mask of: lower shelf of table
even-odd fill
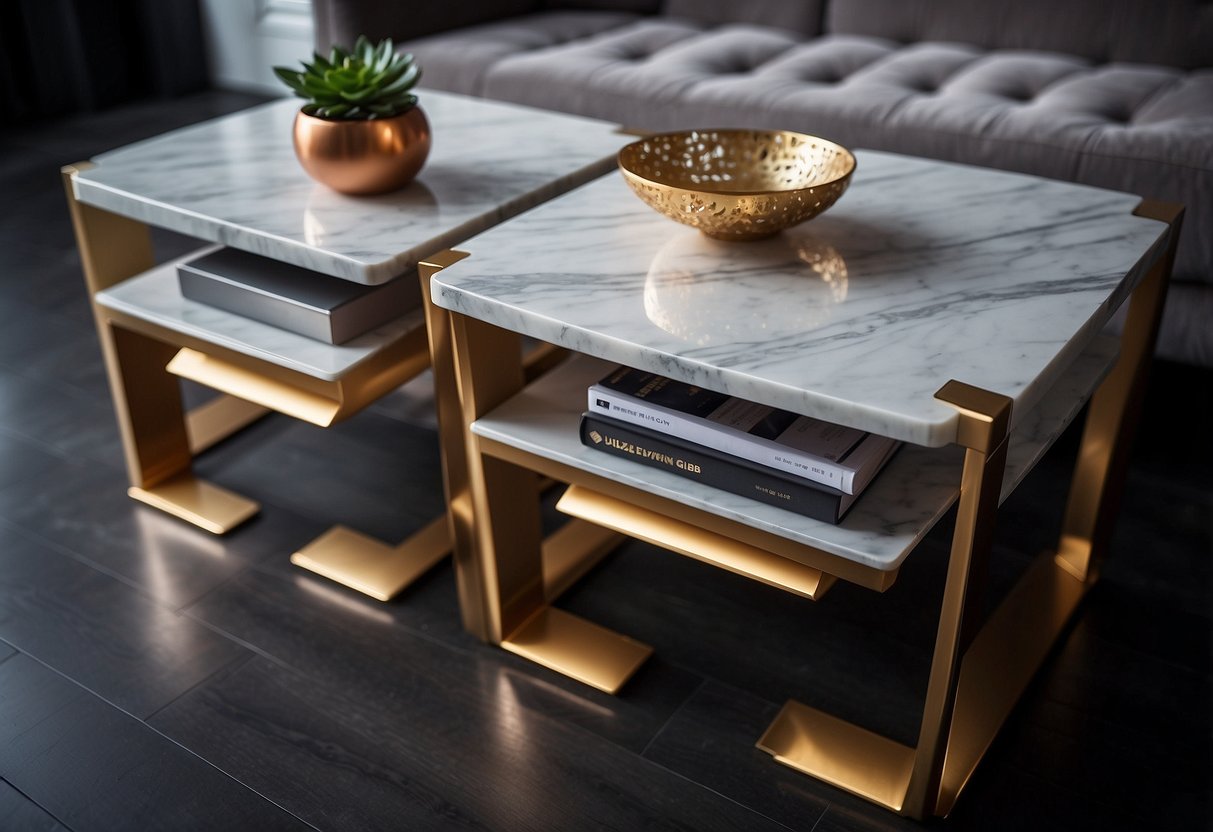
[[[475,434],[496,443],[696,509],[701,510],[876,570],[894,570],[958,498],[963,449],[955,446],[937,449],[906,445],[864,493],[840,526],[820,522],[582,446],[577,430],[588,386],[604,377],[613,365],[586,356],[575,356],[472,425]],[[1117,355],[1117,340],[1103,336],[1095,340],[1058,381],[1032,413],[1021,416],[1010,446],[1002,496],[1008,496],[1069,424],[1114,363]]]
[[[418,309],[342,345],[333,345],[182,297],[175,270],[182,261],[216,250],[207,246],[184,257],[166,262],[98,293],[94,298],[100,307],[152,324],[174,333],[320,380],[331,381],[344,377],[388,347],[424,327],[423,312]]]

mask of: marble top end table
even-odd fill
[[[918,744],[912,748],[792,700],[758,743],[780,761],[905,815],[947,814],[1005,718],[1095,577],[1109,540],[1125,463],[1183,211],[1123,194],[1020,175],[861,151],[852,187],[829,213],[770,240],[752,244],[718,243],[652,214],[614,176],[600,179],[468,241],[471,256],[433,274],[430,329],[450,337],[463,419],[465,468],[449,480],[464,621],[477,636],[603,690],[616,691],[645,659],[651,648],[554,607],[543,580],[535,473],[570,484],[557,507],[572,515],[815,600],[840,579],[882,592],[933,524],[959,503]],[[894,437],[908,442],[836,527],[584,447],[576,431],[587,387],[619,363],[748,399]],[[1039,558],[992,616],[980,610],[992,530],[999,505],[1088,401],[1085,432],[1056,550]],[[519,358],[520,334],[558,345],[578,355],[528,385]],[[1117,340],[1101,330],[1124,302],[1130,301],[1125,334]]]
[[[428,340],[421,309],[341,346],[329,345],[182,298],[172,263],[155,264],[148,225],[154,225],[366,285],[422,277],[450,261],[428,257],[610,170],[617,149],[628,140],[612,124],[425,90],[420,96],[434,130],[431,156],[414,183],[395,193],[372,197],[343,196],[307,178],[293,154],[290,129],[299,102],[283,100],[156,137],[65,168],[64,179],[122,435],[133,497],[214,533],[225,533],[258,511],[257,503],[196,478],[190,469],[193,456],[272,409],[326,427],[353,414],[429,366]],[[339,526],[293,556],[297,563],[385,601],[449,550],[448,523],[441,518],[395,548]],[[189,413],[184,412],[176,379],[189,378],[226,394]]]

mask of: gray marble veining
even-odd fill
[[[425,325],[422,311],[418,309],[342,345],[333,345],[184,298],[181,294],[175,268],[182,258],[164,264],[96,294],[96,301],[101,307],[115,310],[222,347],[324,380],[337,380],[361,363],[405,335]],[[187,256],[193,257],[214,249],[206,249]]]
[[[77,175],[74,188],[80,201],[160,226],[361,283],[378,284],[413,267],[418,259],[447,248],[514,215],[612,169],[616,151],[630,140],[608,123],[422,89],[418,98],[433,128],[431,156],[415,182],[395,193],[371,197],[344,196],[308,179],[293,154],[291,125],[300,101],[286,99],[167,134],[95,157],[96,166]]]
[[[1160,252],[1166,225],[1131,215],[1138,197],[1016,174],[861,151],[853,184],[839,203],[821,216],[765,243],[719,243],[651,212],[614,175],[590,184],[462,244],[473,256],[439,273],[432,282],[436,304],[588,354],[757,401],[928,446],[954,442],[958,415],[933,394],[953,379],[1010,396],[1015,402],[1013,421],[1018,424],[1109,318]]]
[[[577,430],[587,387],[604,376],[614,364],[578,355],[472,425],[474,433],[674,501],[717,514],[877,569],[896,569],[957,498],[964,452],[957,446],[939,449],[905,445],[857,501],[840,526],[821,522],[581,445]],[[1117,341],[1098,335],[1012,434],[1001,497],[1009,495],[1075,416],[1117,356]]]

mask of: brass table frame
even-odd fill
[[[156,266],[148,224],[78,201],[72,179],[94,163],[84,162],[62,168],[63,180],[120,430],[132,497],[214,534],[226,534],[259,512],[258,503],[194,476],[192,458],[274,410],[325,428],[349,417],[430,366],[430,345],[422,325],[334,381],[326,381],[221,347],[96,303],[96,294]],[[293,563],[384,602],[391,599],[451,552],[451,522],[445,513],[394,547],[342,526],[336,526],[292,555]],[[551,591],[559,593],[623,539],[618,535],[593,524],[583,523],[564,529],[543,544]],[[187,378],[221,391],[222,395],[187,413],[183,407],[178,378]],[[526,356],[529,373],[543,372],[559,354],[544,348]],[[433,273],[454,260],[444,254],[434,262],[420,262],[417,273],[426,292]]]
[[[1164,248],[1132,293],[1118,361],[1092,396],[1056,551],[1040,555],[996,610],[986,617],[980,605],[1008,446],[1011,399],[954,380],[943,384],[935,397],[958,409],[958,442],[965,450],[956,519],[918,743],[912,748],[792,700],[788,702],[757,744],[781,762],[896,812],[917,818],[947,814],[1013,707],[1096,579],[1108,548],[1183,214],[1182,207],[1143,201],[1134,214],[1169,224]],[[559,506],[572,515],[815,599],[837,578],[882,591],[897,576],[654,495],[472,433],[471,424],[522,390],[526,382],[518,333],[430,304],[427,285],[427,312],[439,399],[461,610],[466,628],[481,639],[608,692],[616,692],[652,651],[647,646],[549,605],[555,595],[545,586],[538,506],[539,476],[570,484]]]

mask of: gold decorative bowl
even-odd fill
[[[708,129],[657,134],[626,145],[618,155],[619,169],[634,192],[648,205],[668,217],[694,227],[710,237],[725,240],[751,240],[765,238],[814,217],[831,206],[845,192],[855,168],[855,158],[846,148],[827,140],[797,132],[726,129]]]

